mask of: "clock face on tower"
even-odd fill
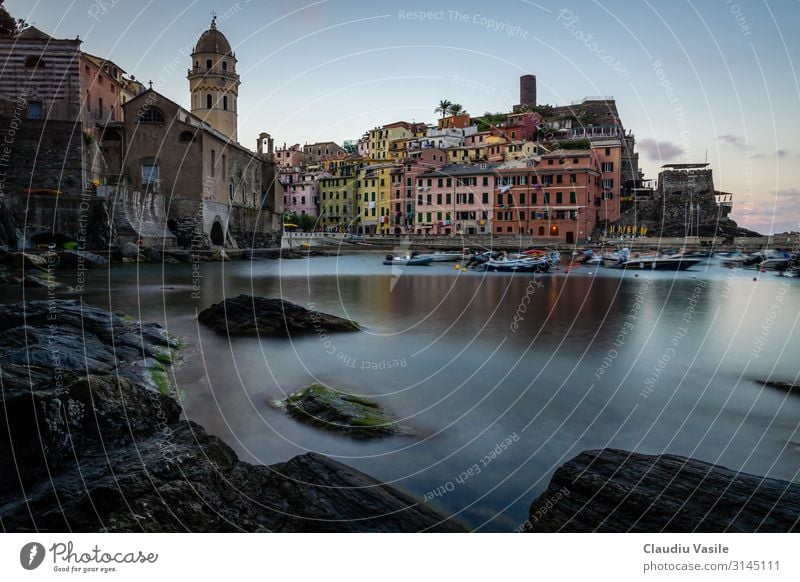
[[[190,88],[192,113],[198,116],[216,130],[237,142],[238,112],[238,89],[240,82],[236,69],[237,60],[225,35],[217,29],[215,16],[209,28],[201,34],[191,55],[192,65],[187,76]]]

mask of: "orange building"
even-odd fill
[[[576,243],[586,240],[594,231],[601,220],[613,220],[604,202],[599,159],[596,150],[559,150],[541,156],[538,162],[521,160],[507,163],[498,167],[494,192],[492,230],[495,235],[526,235],[554,242]]]

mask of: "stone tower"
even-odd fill
[[[536,107],[537,89],[536,76],[528,74],[520,77],[520,107]]]
[[[188,74],[191,97],[191,112],[234,141],[237,141],[239,76],[236,72],[236,58],[227,39],[216,27],[216,17],[213,17],[209,28],[199,38],[191,56],[193,65]]]

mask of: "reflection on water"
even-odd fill
[[[110,293],[103,275],[91,273],[97,290],[84,295],[84,300],[161,323],[186,340],[185,363],[174,375],[184,397],[185,414],[225,440],[248,462],[274,463],[311,449],[330,455],[420,497],[452,480],[456,485],[431,503],[477,529],[510,531],[527,518],[527,506],[544,487],[557,466],[582,450],[609,446],[651,453],[668,452],[691,456],[754,473],[795,480],[800,462],[800,398],[756,385],[755,377],[796,381],[800,288],[797,281],[764,275],[713,268],[696,272],[639,274],[581,269],[544,276],[462,273],[447,264],[401,270],[382,266],[378,256],[357,255],[299,260],[202,264],[199,298],[192,298],[192,271],[190,265],[127,265],[113,269]],[[359,321],[365,332],[279,339],[229,338],[198,329],[195,311],[236,293],[276,296]],[[420,436],[359,443],[301,425],[269,407],[268,398],[302,387],[314,380],[375,398],[418,432]],[[459,484],[454,479],[477,463],[482,470]],[[519,438],[499,454],[491,455],[497,444],[512,435]]]

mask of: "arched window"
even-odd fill
[[[545,229],[544,226],[539,226],[538,231],[538,236],[544,236]]]
[[[211,69],[212,67],[212,61],[213,60],[209,59],[206,62],[206,67],[207,69]]]
[[[222,63],[222,69],[223,71],[227,71],[227,63],[228,62],[224,61]]]
[[[223,96],[223,109],[227,111],[228,109],[228,100],[227,96]]]
[[[164,123],[165,119],[163,113],[158,109],[151,106],[147,106],[137,111],[137,120],[141,123]]]
[[[194,65],[195,69],[199,68],[199,62],[197,61],[195,61]]]
[[[206,99],[206,107],[207,109],[211,109],[212,107],[212,96],[209,94],[207,94]]]
[[[24,66],[27,68],[33,69],[44,68],[45,66],[45,61],[38,56],[30,56],[25,59]]]
[[[179,141],[182,142],[193,142],[194,140],[194,136],[191,132],[187,131],[185,131],[180,133],[179,137]]]

